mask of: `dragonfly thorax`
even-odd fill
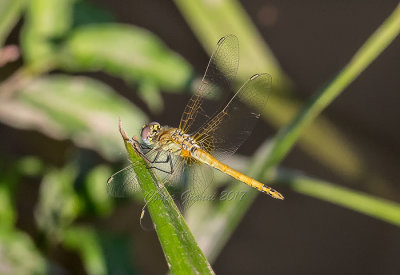
[[[177,144],[184,150],[188,151],[192,153],[200,147],[196,142],[191,135],[187,134],[185,134],[179,129],[173,129],[172,132],[171,137],[173,141]]]

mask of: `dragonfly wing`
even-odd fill
[[[239,46],[237,37],[233,35],[227,35],[218,41],[216,50],[211,57],[204,76],[195,94],[190,99],[182,115],[179,127],[181,129],[188,134],[192,133],[204,124],[216,113],[217,109],[211,104],[205,104],[204,99],[206,98],[210,99],[218,97],[218,89],[225,88],[229,88],[229,84],[235,77],[237,72],[239,61]]]
[[[134,163],[117,172],[110,177],[107,181],[107,192],[109,196],[118,198],[131,197],[134,193],[139,191],[140,189],[139,183],[138,183],[135,171],[134,171],[133,167]]]
[[[213,183],[214,179],[214,170],[210,166],[204,165],[190,165],[188,171],[189,176],[188,185],[185,191],[182,195],[181,199],[182,205],[184,210],[190,207],[194,204],[204,201],[213,199],[213,194],[209,194],[212,190],[208,187]]]
[[[271,90],[272,82],[270,75],[266,74],[257,74],[248,79],[244,84],[231,99],[222,111],[217,114],[197,131],[193,136],[200,146],[209,152],[213,152],[214,156],[218,158],[222,158],[233,154],[250,135],[267,102],[268,97]]]

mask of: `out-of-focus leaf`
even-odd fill
[[[42,163],[37,158],[33,157],[24,157],[16,161],[0,159],[0,164],[0,228],[13,228],[17,217],[17,214],[15,209],[14,194],[19,182],[21,176],[25,175],[32,176],[37,175],[43,170]]]
[[[29,6],[26,19],[22,33],[22,47],[25,61],[36,66],[43,66],[43,64],[53,63],[58,50],[56,43],[57,40],[62,39],[69,30],[72,25],[72,18],[73,4],[75,0],[31,0],[29,2]]]
[[[43,164],[37,157],[32,156],[28,156],[19,160],[17,164],[18,168],[18,169],[22,174],[32,176],[36,176],[40,174],[43,170],[44,169]]]
[[[102,249],[107,267],[107,274],[138,274],[136,269],[134,263],[132,263],[132,242],[128,237],[112,235],[105,232],[99,232],[100,243],[102,247]]]
[[[36,248],[29,236],[24,233],[18,231],[5,229],[4,227],[0,227],[0,274],[13,274],[17,275],[34,274],[40,275],[42,274],[46,274],[46,261]]]
[[[113,207],[113,202],[108,194],[107,194],[105,186],[105,181],[112,173],[110,168],[104,165],[100,165],[92,169],[85,180],[85,184],[86,192],[90,200],[91,205],[93,205],[94,210],[97,214],[102,215],[106,215],[110,213]]]
[[[0,180],[0,227],[3,228],[9,228],[13,227],[14,224],[16,219],[16,214],[14,208],[14,203],[12,199],[12,195],[10,190],[6,184],[7,183],[4,183],[2,177]]]
[[[13,228],[16,218],[17,214],[15,210],[14,199],[14,191],[17,185],[18,181],[20,177],[20,173],[18,170],[18,165],[13,161],[1,159],[0,162],[0,217],[0,228]]]
[[[71,25],[72,21],[72,7],[75,0],[60,0],[56,1],[52,0],[32,0],[28,2],[30,3],[28,12],[27,16],[29,27],[35,32],[41,35],[45,38],[49,39],[63,36],[69,29]]]
[[[99,239],[96,233],[93,229],[85,227],[70,227],[64,232],[62,241],[64,246],[69,249],[77,251],[80,255],[83,261],[84,266],[88,274],[93,274],[98,275],[107,274],[107,271],[102,250]]]
[[[109,23],[114,21],[114,17],[109,11],[101,8],[85,0],[77,0],[73,7],[73,28],[80,26],[96,23]]]
[[[145,80],[140,83],[138,94],[141,99],[147,103],[147,105],[152,112],[157,114],[161,112],[164,106],[162,97],[160,92],[158,88],[155,84],[150,81],[145,81]]]
[[[79,28],[74,31],[66,42],[63,53],[60,57],[61,68],[72,71],[97,71],[102,70],[110,74],[124,79],[129,82],[140,82],[144,79],[153,83],[163,89],[170,91],[182,89],[188,83],[191,76],[191,67],[179,56],[167,48],[159,39],[149,32],[141,28],[119,24],[96,24]]]
[[[2,47],[7,36],[9,34],[13,27],[15,25],[19,18],[21,13],[25,7],[27,2],[27,0],[3,0],[1,1],[0,2],[0,47]]]
[[[138,133],[146,119],[145,115],[136,107],[118,95],[109,87],[98,81],[83,77],[73,77],[58,75],[53,75],[38,79],[18,93],[18,96],[7,101],[0,101],[0,120],[11,126],[26,129],[36,129],[54,138],[70,138],[79,145],[96,150],[108,159],[113,159],[125,157],[121,152],[122,146],[116,129],[119,116],[127,122],[127,128],[134,133]]]
[[[75,251],[80,255],[87,273],[96,275],[107,274],[136,274],[134,267],[132,265],[132,255],[131,255],[129,239],[122,237],[113,236],[102,232],[98,232],[91,228],[87,227],[78,226],[67,228],[63,237],[63,245],[67,248]]]
[[[56,241],[61,237],[63,232],[82,211],[82,203],[75,192],[73,184],[77,174],[76,168],[70,165],[60,170],[51,170],[43,179],[40,189],[39,201],[35,211],[36,220],[39,227],[49,238]]]

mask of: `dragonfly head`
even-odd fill
[[[160,125],[158,122],[150,122],[152,123],[147,124],[142,127],[141,133],[141,137],[143,141],[146,145],[151,145],[154,143],[155,139],[158,135],[160,131],[161,126]]]

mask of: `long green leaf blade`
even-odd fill
[[[78,28],[72,32],[66,41],[62,53],[59,59],[59,64],[62,69],[73,71],[97,71],[101,70],[121,78],[129,82],[141,82],[146,81],[155,84],[159,87],[166,90],[171,91],[183,89],[190,79],[192,72],[189,64],[185,62],[182,58],[170,50],[153,33],[141,28],[127,25],[112,23],[106,24],[93,24]]]
[[[172,198],[165,188],[159,185],[153,176],[147,168],[145,160],[140,156],[129,141],[124,131],[120,128],[121,133],[124,139],[125,146],[131,162],[135,163],[134,168],[138,181],[147,201],[147,208],[151,216],[156,231],[165,255],[168,264],[173,274],[214,274],[213,270],[195,240],[187,225]]]

